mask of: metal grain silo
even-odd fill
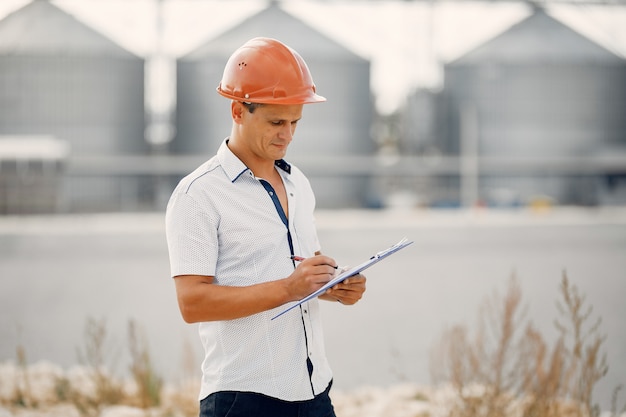
[[[4,18],[0,23],[0,135],[22,136],[45,135],[64,141],[69,145],[71,159],[77,161],[85,157],[114,155],[145,152],[146,148],[144,138],[144,61],[80,22],[72,16],[45,0],[36,0]],[[91,176],[82,176],[64,180],[64,190],[67,209],[106,209],[115,204],[119,186],[113,180]]]
[[[536,9],[532,14],[503,33],[444,67],[444,94],[450,119],[450,135],[445,142],[446,152],[459,153],[465,136],[476,136],[478,157],[512,157],[526,160],[585,156],[600,152],[605,147],[623,145],[626,138],[626,119],[623,112],[626,107],[626,68],[624,60],[551,17],[543,9]],[[495,202],[502,195],[514,196],[518,202],[527,202],[535,196],[544,195],[566,204],[592,204],[594,178],[559,174],[554,171],[543,173],[528,169],[517,174],[497,176],[486,173],[480,175],[479,199]]]
[[[231,123],[228,101],[216,93],[215,89],[219,83],[227,59],[237,48],[253,37],[262,36],[278,39],[298,51],[308,64],[319,93],[328,99],[326,103],[306,105],[293,142],[290,147],[287,159],[297,164],[309,177],[316,192],[319,207],[361,206],[364,202],[368,180],[365,176],[341,175],[341,167],[327,165],[329,161],[342,162],[341,157],[348,155],[371,155],[376,147],[369,133],[373,109],[370,93],[370,63],[331,40],[283,10],[275,3],[178,60],[177,67],[177,135],[170,147],[175,153],[202,153],[210,156],[230,133]]]

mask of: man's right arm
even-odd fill
[[[288,302],[300,300],[321,287],[333,277],[335,272],[333,259],[322,255],[309,258],[299,264],[292,274],[285,278],[243,287],[216,285],[212,276],[190,275],[182,275],[174,277],[175,281],[178,303],[183,319],[189,323],[208,321],[227,320],[245,317],[278,307]]]

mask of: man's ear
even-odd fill
[[[245,108],[241,102],[234,100],[231,103],[231,116],[234,122],[238,124],[241,124]]]

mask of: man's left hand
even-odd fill
[[[330,288],[318,298],[329,301],[337,301],[345,305],[353,305],[361,299],[366,289],[366,276],[359,274],[348,278],[342,282]]]

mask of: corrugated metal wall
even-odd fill
[[[145,152],[146,146],[143,137],[144,122],[143,109],[143,60],[137,59],[133,60],[109,57],[68,56],[0,55],[0,134],[46,134],[67,140],[70,144],[72,153],[77,156]]]

